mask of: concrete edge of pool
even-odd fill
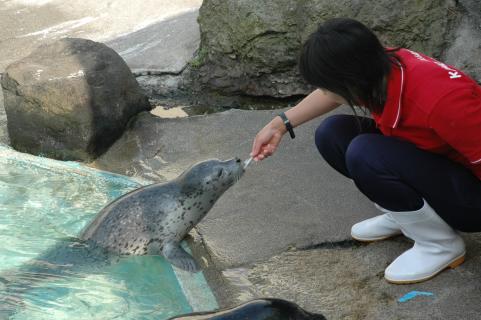
[[[174,267],[173,268],[174,272],[179,282],[179,284],[187,300],[192,308],[193,312],[210,311],[218,308],[219,307],[216,299],[204,276],[203,272],[193,274]],[[185,240],[182,244],[183,248],[190,253],[192,253]]]

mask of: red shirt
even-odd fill
[[[387,99],[382,114],[373,114],[373,118],[384,135],[396,137],[411,142],[419,148],[435,153],[444,155],[470,169],[481,180],[481,87],[472,79],[460,71],[454,68],[427,56],[406,49],[402,49],[397,52],[400,62],[392,68],[388,81],[387,92]]]

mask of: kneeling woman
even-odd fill
[[[285,133],[289,131],[293,137],[293,128],[345,104],[362,107],[370,112],[373,118],[351,115],[336,115],[326,118],[317,129],[315,139],[318,150],[327,162],[341,174],[353,180],[361,192],[374,202],[383,214],[356,224],[351,228],[352,237],[360,241],[372,241],[384,239],[401,233],[415,241],[414,246],[392,262],[385,271],[385,278],[392,283],[411,283],[427,280],[448,267],[454,268],[464,261],[465,247],[463,240],[455,231],[476,232],[481,230],[481,86],[459,70],[419,53],[405,49],[385,49],[371,30],[359,22],[349,19],[333,19],[322,24],[304,44],[299,61],[301,74],[308,83],[318,88],[297,105],[272,120],[256,135],[251,155],[259,162],[274,153]]]

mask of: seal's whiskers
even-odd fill
[[[234,179],[234,183],[236,183],[240,180],[241,176],[241,174],[239,174],[235,176]]]

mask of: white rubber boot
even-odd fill
[[[405,284],[421,282],[430,279],[448,267],[455,268],[464,262],[465,252],[465,245],[462,239],[448,224],[443,221],[429,205],[425,200],[423,207],[417,211],[405,212],[392,212],[384,210],[389,215],[397,222],[405,236],[415,241],[414,246],[395,259],[385,270],[385,277],[387,281],[397,284]]]
[[[358,241],[365,242],[369,242],[382,240],[398,235],[402,233],[400,228],[396,221],[388,214],[384,214],[360,222],[353,225],[351,229],[351,237]],[[384,210],[376,204],[374,205],[380,210]]]

